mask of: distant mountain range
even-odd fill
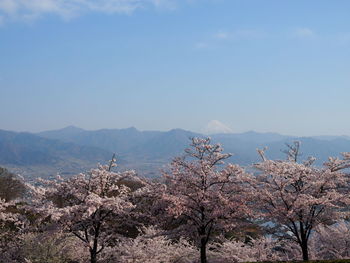
[[[160,176],[159,170],[175,156],[180,155],[190,142],[189,137],[204,137],[204,135],[180,129],[174,129],[166,132],[158,131],[140,131],[135,128],[119,129],[104,129],[93,131],[89,131],[72,126],[57,130],[47,131],[35,134],[29,133],[22,133],[0,130],[0,166],[6,167],[12,171],[22,174],[30,179],[39,176],[47,177],[58,173],[68,176],[75,173],[83,172],[99,163],[106,163],[115,152],[121,169],[134,169],[141,174],[150,177]],[[226,151],[234,154],[229,161],[247,166],[257,162],[259,158],[256,152],[256,148],[268,147],[267,156],[274,159],[281,159],[286,158],[280,150],[285,149],[285,143],[290,143],[295,140],[301,141],[301,150],[305,159],[309,156],[315,156],[319,165],[326,161],[329,156],[338,156],[340,152],[350,151],[350,136],[327,136],[299,137],[287,136],[275,133],[261,133],[250,131],[245,133],[231,134],[219,134],[211,135],[212,141],[221,143]]]
[[[84,169],[92,168],[98,162],[104,162],[112,157],[112,153],[103,149],[91,146],[87,146],[64,142],[60,140],[50,139],[37,135],[29,133],[19,133],[0,130],[0,166],[6,167],[13,172],[19,173],[27,177],[45,176],[52,175],[59,173],[68,175],[80,172]]]

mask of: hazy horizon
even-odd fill
[[[197,133],[204,135],[208,135],[229,134],[242,134],[247,133],[270,134],[277,134],[285,136],[294,137],[308,137],[337,136],[335,137],[350,136],[350,135],[344,134],[300,134],[302,135],[294,134],[287,134],[274,131],[268,131],[250,130],[238,131],[230,130],[232,131],[216,130],[215,126],[212,131],[204,130],[208,127],[205,127],[198,131],[188,129],[179,127],[175,127],[170,129],[140,129],[134,126],[124,127],[102,127],[94,128],[90,129],[71,124],[63,127],[59,127],[51,129],[35,130],[14,130],[4,129],[0,127],[0,130],[10,131],[22,133],[21,132],[27,133],[26,132],[35,134],[43,132],[61,130],[69,128],[74,128],[81,129],[85,131],[111,130],[122,130],[135,128],[137,130],[141,132],[148,131],[155,131],[166,132],[179,129],[182,130]]]
[[[350,122],[346,121],[348,117],[350,92],[350,30],[349,1],[332,2],[320,0],[261,1],[219,0],[168,0],[110,1],[104,0],[96,2],[68,0],[64,1],[7,0],[0,2],[0,86],[1,97],[0,110],[1,129],[34,132],[56,129],[72,125],[91,130],[105,128],[125,128],[133,126],[141,130],[167,130],[178,128],[198,132],[206,130],[209,122],[217,120],[215,128],[236,133],[248,131],[269,132],[298,136],[325,135],[350,135]]]

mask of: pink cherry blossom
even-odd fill
[[[309,260],[309,251],[308,247],[310,237],[316,227],[322,224],[331,224],[347,215],[342,208],[350,203],[348,192],[349,180],[349,176],[340,170],[348,167],[350,154],[343,154],[344,159],[329,158],[331,160],[322,167],[314,167],[310,161],[302,163],[297,163],[298,151],[294,150],[301,144],[296,144],[288,152],[288,161],[278,161],[268,160],[265,156],[263,150],[258,153],[263,157],[263,161],[255,165],[259,173],[251,177],[250,185],[252,186],[255,199],[254,205],[261,218],[265,219],[269,225],[275,227],[275,233],[281,237],[295,241],[301,248],[304,260]]]
[[[246,204],[248,200],[245,194],[244,179],[247,175],[243,168],[237,165],[230,164],[223,167],[224,161],[232,155],[222,153],[222,149],[220,145],[216,144],[210,144],[210,138],[205,139],[193,138],[191,148],[185,150],[186,156],[175,158],[171,164],[170,171],[164,173],[167,187],[162,196],[162,201],[167,204],[166,210],[169,216],[176,218],[181,218],[183,222],[179,229],[183,228],[183,233],[195,240],[200,248],[201,262],[203,263],[207,262],[206,252],[208,243],[211,239],[214,232],[222,231],[231,229],[236,226],[238,218],[247,217],[250,212]]]

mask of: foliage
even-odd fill
[[[22,178],[14,174],[9,172],[7,169],[3,168],[0,167],[0,199],[4,199],[6,202],[17,199],[23,197],[26,192],[26,188],[25,184],[22,180]]]
[[[104,253],[104,257],[100,262],[127,263],[161,263],[165,262],[172,263],[190,263],[195,261],[197,257],[197,248],[184,239],[180,239],[179,241],[174,241],[162,235],[161,236],[161,231],[159,231],[153,227],[143,228],[139,236],[134,239],[126,239],[121,242],[115,247],[110,249]]]
[[[349,222],[344,221],[340,221],[335,224],[330,226],[322,225],[318,226],[316,230],[311,239],[311,248],[312,258],[319,259],[350,259],[350,226]]]
[[[12,250],[19,238],[19,236],[24,227],[26,221],[22,214],[18,213],[19,211],[17,205],[14,201],[7,202],[1,198],[0,201],[0,258],[0,262],[4,261],[5,262],[9,262],[13,257]]]
[[[71,233],[81,241],[89,250],[91,258],[91,262],[97,262],[98,255],[107,247],[118,241],[121,226],[126,226],[133,223],[130,219],[135,206],[130,200],[135,193],[128,187],[120,183],[120,181],[132,179],[140,183],[140,179],[135,177],[134,171],[128,171],[120,173],[112,172],[111,170],[113,159],[110,165],[100,166],[96,169],[91,170],[90,174],[80,174],[67,180],[59,178],[55,181],[40,180],[47,187],[34,187],[32,188],[37,197],[37,202],[35,208],[37,212],[43,215],[42,218],[50,220],[57,223],[62,229]],[[138,188],[137,192],[142,190]]]
[[[19,244],[17,252],[21,257],[21,259],[27,263],[40,263],[44,262],[49,263],[73,263],[71,262],[81,263],[86,262],[90,256],[86,252],[81,245],[81,242],[77,241],[73,236],[63,232],[59,231],[47,231],[39,233],[32,232],[21,235],[20,246]]]
[[[212,263],[261,262],[270,262],[307,259],[319,260],[330,259],[350,259],[350,224],[345,220],[348,216],[350,178],[345,169],[350,167],[350,153],[343,153],[343,159],[332,158],[322,167],[313,166],[314,159],[310,158],[302,163],[298,162],[300,142],[287,146],[287,160],[268,160],[263,150],[258,150],[263,160],[255,165],[257,174],[249,174],[241,166],[223,163],[231,154],[224,154],[219,144],[211,144],[210,139],[193,138],[191,148],[185,150],[185,155],[174,159],[169,170],[164,172],[164,181],[150,182],[139,178],[134,171],[113,172],[114,158],[109,165],[101,165],[87,173],[77,175],[67,179],[41,180],[35,185],[26,184],[17,177],[0,177],[0,182],[11,187],[17,184],[25,188],[0,200],[0,262],[15,263],[83,263],[87,262],[96,263],[187,263],[208,262]],[[261,232],[265,228],[272,232]]]
[[[162,195],[162,199],[166,204],[166,210],[169,216],[182,219],[182,222],[178,228],[179,231],[193,239],[200,248],[201,254],[201,263],[206,262],[206,247],[215,232],[216,233],[229,230],[237,226],[238,220],[249,215],[250,211],[246,205],[247,201],[247,197],[242,183],[247,175],[242,167],[230,164],[224,167],[224,160],[231,156],[230,154],[223,154],[221,146],[217,144],[212,145],[209,138],[205,139],[192,138],[191,148],[185,149],[186,155],[181,157],[175,158],[171,164],[171,171],[164,174],[167,180],[167,187]]]
[[[267,160],[262,150],[259,152],[263,158],[262,162],[254,166],[261,172],[256,175],[251,177],[249,182],[254,190],[254,194],[255,200],[254,205],[260,217],[264,218],[267,223],[266,226],[273,228],[275,234],[282,238],[292,240],[299,244],[302,251],[304,260],[309,260],[309,250],[308,248],[310,236],[316,227],[322,224],[333,224],[335,221],[345,217],[347,213],[343,210],[350,202],[349,196],[346,192],[350,184],[349,176],[340,170],[349,167],[350,159],[350,154],[343,154],[344,159],[330,158],[323,168],[316,167],[312,165],[314,159],[310,158],[306,161],[302,163],[297,162],[299,144],[297,142],[293,148],[291,145],[288,155],[288,160],[282,161]]]

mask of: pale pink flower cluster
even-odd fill
[[[12,225],[18,230],[22,228],[26,222],[22,216],[16,212],[16,202],[12,201],[6,202],[5,200],[1,199],[0,200],[0,230],[4,228],[6,225],[10,224]],[[0,235],[4,233],[0,232]]]
[[[174,241],[161,234],[163,233],[152,226],[141,228],[140,235],[133,239],[131,238],[125,239],[116,246],[110,249],[104,253],[103,257],[100,262],[129,263],[165,263],[163,262],[191,263],[196,261],[198,253],[196,247],[192,245],[185,239],[181,239],[178,241]]]
[[[2,227],[2,225],[7,223],[8,222],[16,222],[17,220],[17,215],[13,213],[8,212],[7,210],[12,204],[9,202],[4,202],[6,201],[0,198],[0,227]]]
[[[291,254],[291,249],[283,243],[273,239],[270,237],[261,237],[263,238],[256,239],[246,243],[241,241],[235,240],[224,240],[219,243],[214,243],[210,244],[209,257],[211,263],[225,263],[223,262],[232,263],[240,262],[273,261],[277,261],[288,260]]]
[[[27,222],[28,221],[16,211],[17,207],[16,202],[12,201],[6,202],[2,199],[0,199],[0,255],[2,255],[0,258],[0,262],[10,262],[9,260],[1,261],[10,257],[11,259],[12,250],[10,249],[14,240],[18,239],[18,236],[24,227]]]
[[[186,156],[175,158],[171,164],[170,171],[165,173],[167,187],[162,196],[162,200],[167,203],[167,211],[170,216],[177,218],[182,218],[186,223],[180,226],[185,230],[184,234],[195,240],[201,251],[201,258],[202,262],[206,262],[206,247],[212,238],[213,232],[224,231],[233,228],[237,223],[238,219],[248,217],[250,213],[247,204],[248,200],[245,191],[244,183],[248,174],[240,166],[230,164],[226,166],[222,166],[225,159],[229,158],[230,154],[223,154],[221,146],[217,144],[212,145],[209,138],[205,139],[193,138],[191,148],[186,150]]]
[[[317,259],[350,259],[350,226],[349,222],[345,221],[340,221],[335,224],[330,226],[320,225],[317,228],[311,239],[310,244],[310,253],[312,258]]]
[[[308,260],[309,256],[308,249],[308,244],[310,237],[318,225],[324,224],[328,225],[349,214],[343,208],[350,204],[350,200],[348,192],[350,184],[350,177],[341,171],[349,166],[349,154],[343,154],[344,159],[330,158],[329,162],[322,168],[312,166],[311,162],[298,163],[296,158],[290,158],[293,152],[291,150],[288,161],[276,161],[263,158],[263,162],[255,165],[259,173],[251,176],[249,183],[253,190],[254,207],[258,208],[258,216],[265,219],[275,227],[275,231],[285,238],[292,240],[299,244],[302,250],[304,260]],[[261,151],[260,155],[264,156]]]
[[[67,180],[58,177],[57,180],[41,180],[40,182],[43,186],[33,187],[33,192],[36,197],[36,203],[32,207],[36,213],[40,213],[43,220],[49,220],[55,222],[65,230],[76,236],[90,251],[92,262],[97,262],[97,256],[107,247],[119,238],[117,229],[124,221],[128,221],[132,210],[136,206],[131,202],[131,198],[135,193],[120,182],[124,180],[133,180],[139,184],[141,180],[135,176],[135,172],[129,171],[119,173],[110,171],[111,166],[104,166],[100,165],[97,169],[93,169],[87,174],[80,174]]]

